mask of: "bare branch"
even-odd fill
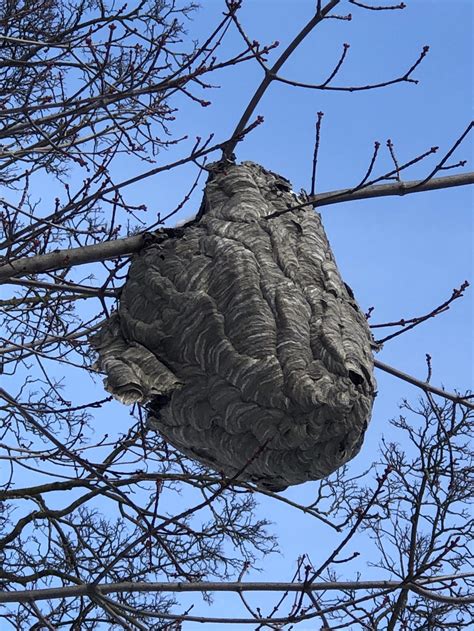
[[[326,5],[315,13],[315,14],[282,53],[272,67],[265,74],[264,78],[249,102],[244,112],[233,133],[232,138],[236,138],[240,135],[247,125],[261,99],[272,82],[276,79],[276,75],[279,70],[301,43],[311,32],[327,15],[333,8],[339,4],[340,0],[330,0]],[[237,142],[231,139],[223,148],[223,158],[226,159],[230,158],[236,146]]]
[[[180,593],[205,592],[261,592],[270,591],[307,592],[350,590],[395,590],[404,588],[421,591],[428,599],[443,602],[452,601],[469,604],[474,602],[474,595],[463,596],[456,599],[443,596],[425,588],[434,583],[441,583],[453,576],[446,577],[442,576],[430,578],[407,584],[399,581],[322,581],[318,583],[252,582],[209,582],[175,583],[164,582],[160,583],[140,583],[130,582],[67,586],[42,589],[0,593],[0,603],[23,602],[46,600],[58,598],[71,598],[96,594],[101,595],[124,592],[176,592]],[[474,577],[474,574],[465,574],[465,577]]]
[[[56,251],[48,254],[22,258],[0,266],[0,283],[4,283],[10,278],[30,274],[40,273],[57,269],[129,255],[140,250],[143,246],[143,234],[84,247]],[[474,184],[474,172],[432,179],[421,186],[420,180],[377,185],[372,186],[355,191],[349,188],[331,192],[321,193],[309,198],[307,202],[296,205],[285,212],[311,205],[318,207],[338,203],[389,196],[403,196],[408,194],[468,185]]]
[[[369,325],[373,328],[382,328],[396,326],[404,327],[398,331],[375,341],[376,345],[382,345],[386,342],[414,328],[427,320],[432,318],[448,310],[449,310],[451,303],[460,298],[463,297],[465,291],[470,285],[468,281],[464,281],[459,288],[453,289],[451,297],[442,303],[425,315],[408,319],[400,319],[399,321],[380,324]]]
[[[422,381],[389,365],[379,361],[380,360],[374,360],[374,365],[378,368],[400,379],[418,387],[425,392],[430,392],[444,398],[474,410],[474,404],[467,400],[467,398],[441,389],[431,385],[430,383]]]

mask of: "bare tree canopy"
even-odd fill
[[[31,629],[192,631],[195,622],[214,629],[418,630],[470,629],[473,613],[472,489],[474,400],[466,369],[469,288],[465,189],[474,179],[464,160],[474,125],[466,117],[468,59],[464,53],[470,7],[458,1],[424,10],[420,3],[337,0],[277,3],[224,0],[196,4],[177,0],[6,0],[0,4],[0,374],[0,628]],[[435,14],[439,21],[431,50],[423,37]],[[446,355],[427,354],[445,344]],[[410,138],[401,144],[398,127]]]

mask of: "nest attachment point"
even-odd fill
[[[183,453],[229,476],[251,481],[264,488],[278,491],[295,484],[326,477],[359,452],[370,416],[375,392],[370,331],[349,287],[344,283],[338,271],[318,213],[310,206],[294,208],[306,201],[304,194],[296,195],[287,180],[251,162],[215,167],[207,182],[200,215],[177,231],[167,230],[153,240],[133,258],[118,310],[91,342],[99,354],[97,368],[106,373],[105,388],[126,405],[138,401],[148,406],[150,424]]]

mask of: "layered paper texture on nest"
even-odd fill
[[[124,403],[145,402],[149,411],[149,423],[179,450],[222,473],[274,490],[327,476],[359,452],[370,416],[375,392],[370,332],[365,317],[338,271],[318,213],[310,206],[295,208],[307,199],[292,192],[290,182],[252,162],[215,168],[206,186],[202,210],[197,219],[171,234],[163,235],[133,258],[118,310],[92,342],[99,354],[98,369],[106,373],[106,389]]]

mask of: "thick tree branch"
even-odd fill
[[[126,582],[99,584],[87,584],[0,593],[0,603],[39,601],[58,598],[67,598],[98,594],[145,592],[170,592],[174,593],[205,592],[261,592],[276,591],[301,592],[353,590],[370,590],[374,589],[389,590],[405,588],[421,593],[425,598],[439,602],[453,602],[465,604],[474,603],[474,595],[468,595],[456,597],[448,596],[426,589],[427,585],[453,579],[451,575],[430,578],[411,583],[405,583],[398,581],[341,581],[310,583],[266,582],[198,582],[187,583],[157,582]]]
[[[309,197],[308,202],[303,203],[290,208],[285,212],[311,204],[317,207],[351,201],[390,196],[402,196],[413,193],[430,191],[474,184],[474,172],[470,172],[451,176],[446,176],[432,179],[428,181],[422,180],[398,181],[387,184],[376,184],[355,189],[351,188],[342,189],[335,191],[317,194]]]
[[[0,266],[0,283],[6,283],[8,279],[29,274],[36,274],[45,272],[88,263],[102,261],[132,254],[140,250],[143,246],[143,234],[89,246],[54,251],[47,254],[21,258],[15,261]],[[319,194],[310,197],[308,202],[294,207],[298,208],[309,204],[313,204],[318,207],[337,203],[388,196],[402,195],[474,184],[474,172],[437,178],[420,185],[421,180],[402,182],[371,186],[354,192],[351,188]]]
[[[21,258],[14,262],[0,267],[0,282],[5,282],[7,279],[28,274],[33,274],[56,270],[93,262],[108,260],[137,252],[143,247],[143,235],[137,235],[129,237],[88,246],[58,250],[42,255]]]

